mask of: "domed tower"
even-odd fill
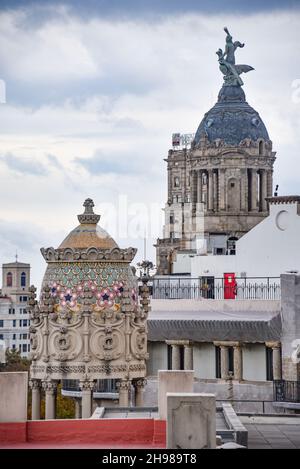
[[[48,265],[44,276],[39,303],[35,298],[35,288],[31,286],[31,297],[29,302],[31,318],[30,335],[31,339],[32,361],[30,373],[33,396],[32,410],[34,419],[39,419],[40,391],[42,385],[46,396],[46,418],[55,418],[55,399],[57,383],[62,380],[74,380],[79,386],[78,393],[82,398],[82,418],[88,418],[91,414],[92,391],[97,380],[118,380],[119,402],[121,406],[128,406],[131,383],[136,388],[136,404],[141,406],[144,378],[146,374],[147,342],[146,320],[148,311],[148,290],[146,284],[142,289],[142,306],[138,305],[137,283],[130,264],[136,253],[135,248],[120,249],[115,242],[98,224],[100,217],[93,212],[93,201],[89,198],[84,202],[85,212],[77,217],[80,224],[68,235],[57,249],[51,248],[41,249],[42,254]]]
[[[194,251],[200,247],[202,254],[231,254],[235,252],[235,241],[246,233],[268,215],[268,207],[266,198],[272,196],[273,186],[273,166],[276,154],[272,150],[272,144],[263,121],[257,111],[248,104],[242,86],[241,74],[254,69],[249,65],[235,65],[235,52],[238,47],[245,47],[238,41],[234,42],[227,28],[224,28],[226,33],[226,44],[224,53],[220,48],[217,52],[220,70],[224,76],[224,83],[219,93],[217,102],[204,116],[197,130],[190,149],[169,150],[167,161],[168,169],[168,199],[165,209],[164,237],[156,242],[158,274],[167,274],[172,273],[171,263],[175,253],[182,250]]]

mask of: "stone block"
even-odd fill
[[[197,393],[167,393],[167,449],[212,449],[216,448],[216,406],[215,395],[211,394]]]
[[[158,402],[159,418],[165,420],[166,420],[167,416],[167,398],[166,396],[168,392],[179,393],[177,392],[188,393],[192,393],[193,391],[194,371],[181,371],[179,370],[173,371],[158,370]]]
[[[0,422],[19,422],[27,420],[28,385],[28,372],[0,372],[0,393],[1,397],[0,402]]]

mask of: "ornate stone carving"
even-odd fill
[[[68,248],[60,249],[55,249],[52,247],[47,248],[41,248],[41,252],[44,258],[48,263],[60,261],[66,261],[70,262],[85,261],[91,260],[92,261],[106,262],[108,261],[131,262],[135,256],[137,249],[131,247],[126,249],[115,248],[111,249],[104,249],[92,247],[93,248],[83,249]]]
[[[131,388],[131,381],[127,380],[121,380],[116,383],[116,386],[119,392],[122,391],[129,391]]]
[[[94,381],[90,381],[86,380],[84,381],[80,381],[79,385],[81,390],[84,391],[93,391],[95,386],[95,382]]]
[[[32,390],[35,389],[40,389],[41,387],[41,381],[37,379],[30,379],[29,381],[29,385]]]
[[[84,373],[85,371],[85,366],[83,365],[48,365],[46,368],[46,372],[49,373]]]
[[[47,381],[45,380],[43,381],[42,382],[42,387],[46,393],[55,394],[57,390],[57,382],[52,380]]]
[[[130,365],[129,366],[129,370],[132,371],[144,371],[146,368],[145,364],[132,364]]]
[[[147,380],[145,379],[138,379],[133,381],[133,385],[137,388],[144,388],[146,386],[147,382]]]

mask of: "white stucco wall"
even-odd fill
[[[147,363],[147,376],[155,376],[158,374],[158,370],[168,370],[168,363],[167,356],[168,358],[167,344],[163,342],[148,342],[148,346],[149,360],[145,363]]]
[[[196,256],[191,258],[191,277],[206,276],[223,277],[225,273],[234,272],[239,278],[242,274],[248,277],[279,277],[281,273],[292,270],[296,270],[300,271],[300,251],[299,247],[300,231],[300,217],[297,211],[297,203],[282,203],[270,206],[270,215],[237,241],[236,246],[236,256]]]
[[[185,253],[177,253],[175,262],[173,262],[173,266],[172,273],[174,274],[178,274],[189,273],[191,270],[191,253],[187,253],[183,252]]]
[[[251,381],[266,381],[266,350],[264,344],[243,344],[243,379]]]
[[[193,355],[195,376],[196,378],[205,379],[215,379],[215,348],[213,344],[201,343],[195,343],[193,349]]]

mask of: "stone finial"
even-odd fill
[[[81,224],[96,224],[98,223],[100,219],[100,215],[95,214],[93,210],[94,204],[93,200],[89,198],[84,201],[83,207],[84,205],[85,209],[85,210],[83,214],[78,215],[78,219]]]

